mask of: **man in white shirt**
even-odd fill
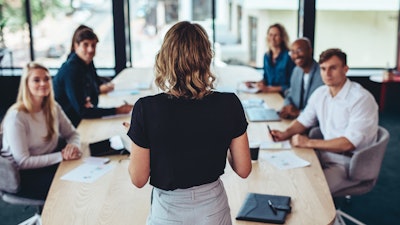
[[[321,71],[321,75],[325,85],[315,90],[309,99],[307,106],[297,119],[284,131],[273,130],[271,133],[277,141],[285,140],[291,138],[292,145],[296,147],[318,149],[320,161],[332,194],[340,187],[348,183],[349,186],[359,182],[347,180],[349,163],[353,152],[359,149],[370,145],[376,141],[376,136],[378,128],[378,107],[373,97],[368,91],[358,84],[347,79],[346,74],[348,70],[346,54],[339,49],[329,49],[321,53],[319,61]],[[310,127],[314,126],[318,121],[324,139],[311,139],[302,134]]]

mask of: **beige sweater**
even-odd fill
[[[58,104],[57,105],[57,115],[55,119],[56,129],[58,131],[58,135],[54,135],[50,141],[46,142],[43,137],[47,136],[47,129],[44,115],[42,111],[34,114],[33,118],[29,113],[22,112],[12,109],[7,112],[3,122],[3,147],[1,151],[1,155],[11,155],[14,160],[20,169],[29,169],[40,168],[52,165],[62,161],[62,157],[61,152],[53,152],[56,147],[60,136],[66,139],[67,143],[74,144],[80,147],[80,142],[79,135]]]

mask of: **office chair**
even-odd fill
[[[383,158],[390,136],[389,132],[384,127],[379,127],[376,142],[370,146],[357,150],[352,157],[350,161],[348,179],[360,182],[352,186],[347,186],[331,194],[334,197],[345,197],[349,200],[351,195],[362,195],[372,190],[376,183],[378,178]],[[361,225],[365,224],[338,209],[336,219],[334,224],[345,224],[343,217],[351,221],[356,224]],[[309,137],[314,138],[323,138],[319,128],[314,128],[309,132]]]
[[[44,204],[44,200],[39,200],[18,196],[18,192],[20,188],[19,186],[20,182],[20,177],[19,172],[15,164],[7,158],[0,156],[0,195],[3,201],[11,204],[18,205],[31,206],[35,206],[38,208],[38,212],[32,217],[26,220],[18,225],[41,225],[41,221],[40,212]],[[0,150],[2,147],[2,134],[0,130]]]

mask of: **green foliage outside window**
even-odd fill
[[[19,30],[23,30],[27,24],[26,19],[27,21],[25,6],[25,1],[29,1],[29,0],[0,0],[0,47],[4,46],[4,40],[3,36],[4,28],[7,27],[10,32],[14,32]],[[70,10],[70,5],[65,6],[61,0],[30,0],[31,15],[32,19],[32,24],[35,25],[37,24],[48,15],[55,15],[58,13],[64,13]]]

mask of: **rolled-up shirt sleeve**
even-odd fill
[[[371,143],[376,136],[378,125],[377,127],[378,119],[378,108],[375,100],[370,97],[372,96],[365,96],[355,103],[348,118],[349,122],[347,127],[344,133],[344,137],[348,139],[356,148],[364,147],[365,143]]]

